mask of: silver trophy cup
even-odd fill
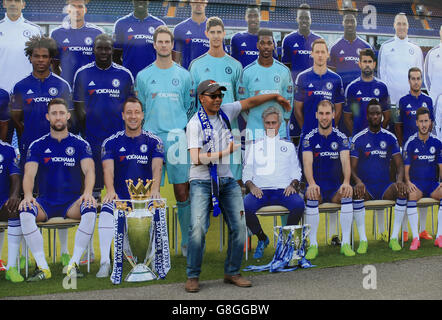
[[[282,227],[282,229],[282,233],[283,241],[284,245],[288,245],[294,248],[293,254],[291,258],[288,266],[290,267],[297,266],[301,260],[305,255],[305,243],[311,229],[311,226],[307,224],[303,225],[289,225],[284,227],[278,226],[275,227],[275,232],[276,236],[279,236],[279,232]],[[290,233],[292,235],[291,238],[290,243],[286,243],[289,238]]]

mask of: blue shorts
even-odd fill
[[[36,200],[40,206],[43,210],[47,217],[47,220],[54,217],[61,217],[66,218],[66,215],[69,210],[72,206],[78,199],[73,199],[60,204],[54,204],[51,202],[41,198],[37,198]]]
[[[425,197],[430,197],[430,196],[439,186],[439,182],[437,181],[412,181],[416,186],[422,193],[424,198]]]
[[[337,184],[332,184],[325,182],[320,182],[316,181],[316,183],[320,188],[320,192],[322,200],[323,203],[327,202],[331,202],[332,199],[339,189],[341,184],[335,185]],[[307,187],[308,189],[308,185],[307,183]]]
[[[365,186],[368,193],[369,193],[373,200],[379,200],[383,199],[383,196],[385,192],[393,183],[389,181],[384,181],[386,182],[380,182],[372,184],[366,183]]]
[[[164,146],[164,154],[165,164],[163,167],[162,173],[161,186],[163,186],[165,181],[165,172],[167,171],[168,180],[170,184],[178,184],[185,183],[189,181],[190,160],[190,155],[187,146],[187,142],[185,132],[183,131],[175,134],[172,134],[169,136],[176,139],[172,141],[167,139],[169,135],[165,134],[158,135],[162,141]]]

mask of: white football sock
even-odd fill
[[[341,245],[344,244],[350,244],[351,224],[352,226],[353,218],[353,206],[352,199],[350,198],[345,198],[341,199],[341,218],[340,220],[341,224],[342,236],[342,240]]]
[[[310,246],[316,245],[317,246],[318,245],[317,238],[317,233],[320,219],[319,214],[318,201],[315,201],[307,200],[306,211],[306,222],[304,223],[311,225],[311,229],[309,237],[310,242]]]
[[[366,233],[365,228],[365,210],[364,201],[362,200],[354,200],[353,205],[354,211],[353,211],[358,231],[360,241],[367,241]]]
[[[101,211],[99,218],[98,225],[99,241],[101,258],[100,263],[102,264],[106,263],[110,263],[110,250],[112,242],[114,235],[114,218],[111,214],[106,211]]]
[[[405,211],[402,223],[402,231],[404,231],[408,232],[408,214],[406,209]]]
[[[90,242],[93,231],[95,226],[96,212],[94,211],[90,211],[85,213],[81,216],[81,220],[75,236],[75,242],[73,255],[69,263],[70,265],[74,263],[79,264],[82,253],[84,252]]]
[[[21,239],[23,234],[20,222],[20,219],[9,219],[8,222],[8,263],[6,269],[17,266],[17,259],[19,255]]]
[[[394,218],[393,229],[391,235],[391,239],[398,239],[399,230],[400,230],[402,223],[403,222],[406,209],[407,200],[405,199],[396,199],[396,204],[394,208]]]
[[[24,237],[27,245],[35,259],[38,267],[42,269],[49,269],[45,256],[43,238],[36,224],[36,218],[33,214],[26,212],[22,212],[20,215],[20,220]]]
[[[418,225],[418,214],[416,205],[416,201],[408,201],[407,205],[407,209],[408,219],[410,223],[411,231],[412,231],[413,239],[415,238],[419,238]]]

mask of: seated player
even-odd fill
[[[430,197],[438,201],[442,204],[442,184],[439,182],[442,176],[442,143],[437,137],[430,133],[430,129],[432,125],[429,108],[421,107],[416,111],[416,123],[418,131],[407,140],[404,147],[403,153],[405,168],[405,181],[408,193],[407,212],[413,238],[410,248],[410,250],[417,250],[420,246],[420,239],[418,229],[418,218],[416,202],[424,197]],[[440,204],[438,215],[438,225],[435,245],[442,249],[442,207]],[[403,220],[395,214],[395,224],[397,219]],[[391,238],[397,238],[397,234],[393,234]],[[439,169],[439,176],[436,174]]]
[[[304,174],[308,184],[306,194],[307,201],[306,212],[306,224],[311,224],[310,243],[305,259],[310,260],[315,259],[318,254],[317,232],[319,223],[319,203],[326,202],[341,203],[341,220],[342,233],[341,252],[346,256],[354,256],[355,254],[350,245],[350,234],[353,217],[352,194],[352,188],[350,184],[351,173],[349,151],[349,143],[347,137],[337,129],[332,127],[332,122],[335,115],[334,105],[328,100],[321,100],[317,107],[316,117],[319,126],[305,135],[302,143],[303,151],[303,162]]]
[[[110,249],[114,233],[114,209],[113,200],[120,199],[130,199],[126,183],[126,179],[131,179],[136,182],[140,178],[144,181],[147,179],[154,179],[151,196],[155,199],[160,198],[160,189],[162,166],[163,165],[164,149],[162,142],[158,137],[142,129],[142,122],[144,118],[144,114],[141,102],[136,97],[129,97],[124,104],[122,115],[125,125],[125,130],[118,132],[107,139],[103,142],[102,153],[104,180],[107,192],[104,198],[98,224],[101,256],[100,268],[96,276],[99,278],[108,277],[111,269],[109,257]]]
[[[18,273],[16,265],[22,236],[20,221],[18,214],[18,206],[20,202],[20,178],[21,178],[17,155],[13,147],[5,142],[0,141],[0,221],[8,221],[8,265],[6,269],[1,258],[0,261],[0,271],[6,271],[6,279],[15,282],[21,282],[25,279]],[[1,251],[3,246],[4,232],[0,232],[0,258],[1,256]]]
[[[387,130],[382,128],[382,108],[380,104],[376,99],[372,99],[368,104],[366,112],[369,127],[361,131],[353,137],[351,148],[351,159],[352,177],[355,183],[354,190],[354,200],[353,204],[355,221],[358,229],[360,242],[357,251],[360,255],[367,252],[368,244],[365,232],[365,213],[364,200],[396,200],[395,213],[396,214],[405,212],[406,202],[406,189],[403,181],[404,173],[403,164],[398,142],[395,136]],[[389,178],[390,176],[390,161],[393,160],[398,173],[396,182],[392,183]],[[396,242],[391,240],[390,246],[395,250],[398,244],[396,238]]]
[[[66,101],[57,97],[49,102],[46,117],[50,124],[50,133],[45,135],[31,143],[27,154],[23,182],[24,198],[19,207],[22,230],[25,240],[35,259],[38,269],[27,281],[38,281],[51,278],[51,272],[46,260],[43,244],[43,239],[36,223],[47,220],[53,217],[60,217],[76,219],[81,219],[75,238],[75,243],[73,255],[69,262],[67,272],[69,276],[83,277],[78,268],[81,255],[89,243],[95,226],[96,210],[96,202],[92,194],[95,179],[94,166],[90,145],[79,136],[69,133],[67,126],[70,115]],[[37,176],[39,194],[36,200],[33,195],[34,181]],[[82,182],[82,173],[85,177]],[[84,187],[82,192],[82,183]]]
[[[301,178],[301,170],[295,147],[290,141],[281,139],[278,133],[283,120],[283,116],[279,108],[270,107],[263,111],[262,116],[265,131],[265,135],[263,139],[257,140],[254,144],[250,145],[246,151],[246,159],[243,171],[243,181],[250,192],[244,199],[244,205],[246,217],[246,223],[251,232],[258,237],[258,243],[253,257],[256,259],[262,258],[264,249],[269,243],[269,239],[262,229],[256,214],[259,209],[265,206],[274,205],[280,205],[287,208],[290,212],[288,218],[287,225],[295,225],[299,223],[304,211],[304,202],[297,192]]]

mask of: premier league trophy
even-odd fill
[[[279,226],[275,227],[275,235],[278,231],[279,235],[277,236],[281,237],[285,247],[289,247],[290,248],[289,252],[293,252],[288,263],[288,267],[296,267],[300,264],[306,253],[305,248],[306,240],[311,230],[311,226],[307,224],[303,225],[290,225],[282,227]]]
[[[131,179],[126,181],[131,200],[115,200],[115,209],[116,225],[114,270],[111,280],[115,283],[120,283],[122,272],[122,259],[123,253],[133,268],[126,277],[124,281],[131,282],[136,282],[149,281],[157,278],[156,274],[148,267],[155,258],[155,266],[162,270],[170,268],[170,258],[168,252],[167,225],[162,225],[160,220],[165,220],[165,215],[161,216],[161,210],[165,210],[165,199],[151,199],[151,189],[153,180],[146,180],[146,185],[140,178],[135,186]],[[128,246],[124,246],[123,241],[128,241]],[[127,238],[124,237],[124,232],[127,232]],[[166,268],[164,268],[162,262],[165,262]],[[165,231],[165,238],[163,234]]]

